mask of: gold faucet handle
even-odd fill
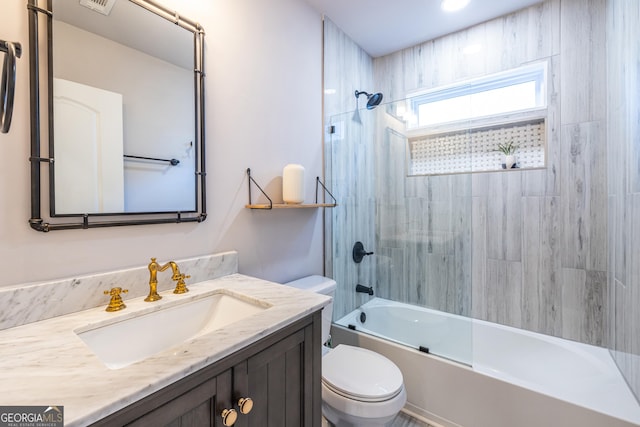
[[[110,312],[118,311],[127,308],[121,297],[121,293],[127,293],[128,291],[127,289],[123,289],[120,287],[114,287],[109,290],[105,290],[104,293],[106,295],[111,295],[110,301],[105,311]]]
[[[173,292],[175,294],[181,294],[185,293],[189,291],[187,287],[186,286],[185,279],[191,277],[190,275],[180,274],[178,275],[177,276],[177,282],[176,287]]]

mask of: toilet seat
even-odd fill
[[[344,345],[339,345],[327,353],[322,360],[322,382],[329,389],[335,393],[347,398],[363,402],[382,402],[395,398],[403,389],[403,380],[402,373],[396,365],[384,356],[363,348]]]

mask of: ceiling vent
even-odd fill
[[[116,1],[117,0],[80,0],[80,5],[84,6],[90,9],[107,16],[110,14],[112,8]]]

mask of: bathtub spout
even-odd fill
[[[356,292],[361,293],[366,293],[371,296],[375,295],[372,287],[368,287],[360,284],[357,284],[356,287]]]

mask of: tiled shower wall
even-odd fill
[[[355,90],[374,92],[372,58],[329,20],[325,18],[324,31],[324,50],[325,124],[335,126],[335,134],[325,133],[325,176],[332,193],[338,201],[338,207],[325,210],[325,225],[326,274],[336,279],[338,283],[334,307],[334,318],[338,318],[351,311],[366,301],[368,295],[355,293],[356,284],[373,285],[376,257],[367,256],[361,264],[355,264],[352,259],[352,246],[357,241],[362,241],[368,251],[374,249],[375,237],[374,151],[373,147],[376,128],[374,124],[375,115],[366,109],[358,112],[361,123],[354,121],[353,112],[356,107]],[[360,96],[360,107],[366,106],[366,97]]]
[[[479,173],[465,176],[471,180],[471,198],[468,202],[464,193],[450,194],[449,206],[471,205],[471,241],[457,241],[441,259],[441,270],[464,274],[465,265],[456,255],[464,250],[464,245],[471,247],[472,313],[474,317],[593,344],[603,344],[604,312],[606,292],[606,199],[605,20],[605,0],[548,0],[540,5],[374,60],[375,77],[378,87],[394,99],[402,99],[415,90],[426,89],[517,67],[531,62],[544,60],[548,62],[548,139],[547,166],[544,170]],[[403,177],[419,193],[405,193],[405,205],[418,204],[422,207],[404,217],[408,225],[418,214],[429,215],[430,194],[448,194],[438,187],[443,177]],[[426,304],[452,312],[460,312],[460,303],[457,298],[438,296]],[[460,287],[461,274],[448,274],[441,277],[439,287],[449,294]],[[408,274],[399,273],[387,284],[391,287],[404,286],[410,289],[421,282],[408,280]],[[424,264],[424,254],[408,252],[402,254],[409,269]],[[462,49],[470,43],[480,43],[484,49],[477,55],[462,55]],[[456,189],[466,191],[462,182]],[[379,202],[380,212],[386,208]]]
[[[635,394],[640,398],[640,43],[640,27],[640,3],[635,0],[607,0],[607,72],[608,76],[607,93],[608,120],[607,125],[608,152],[609,264],[610,325],[609,336],[613,356]]]
[[[403,99],[411,92],[510,69],[533,61],[548,60],[548,104],[547,167],[543,170],[498,172],[429,177],[405,177],[402,133],[382,107],[375,110],[378,120],[376,133],[358,141],[349,141],[355,148],[339,152],[331,145],[334,169],[340,155],[341,171],[333,170],[331,176],[374,191],[352,174],[360,174],[366,180],[376,176],[376,195],[358,192],[358,203],[348,188],[332,187],[348,197],[338,200],[346,209],[334,211],[334,236],[348,236],[344,245],[334,244],[334,269],[335,278],[348,277],[348,300],[336,310],[337,317],[357,305],[362,296],[354,296],[351,289],[366,271],[379,295],[406,300],[509,325],[594,344],[605,345],[607,242],[606,139],[605,0],[547,0],[543,4],[374,60],[371,91],[383,91],[386,101]],[[349,42],[343,34],[335,46],[325,32],[325,53],[325,70],[325,89],[330,81],[347,96],[352,89],[345,83],[369,69],[340,55],[349,53]],[[372,239],[370,227],[375,227],[375,242],[369,245],[376,254],[365,267],[348,265],[349,239],[357,236]],[[484,50],[476,56],[464,56],[461,49],[470,43],[482,43]],[[377,161],[370,156],[371,149],[356,151],[374,141]],[[327,116],[339,111],[353,111],[348,102],[342,110],[326,110]],[[357,217],[355,233],[346,216]],[[362,58],[362,52],[356,50],[356,58]]]

